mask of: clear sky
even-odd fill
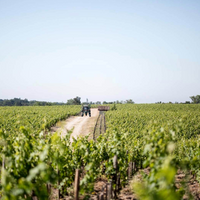
[[[0,99],[22,98],[22,99],[66,102],[68,99],[80,96],[84,102],[87,98],[91,101],[110,101],[132,99],[137,103],[153,103],[158,101],[169,102],[182,102],[190,100],[189,96],[200,94],[200,0],[171,0],[165,1],[147,0],[45,0],[0,0]]]

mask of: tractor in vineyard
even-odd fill
[[[89,117],[91,117],[91,111],[90,106],[87,102],[87,104],[83,104],[81,114],[82,118],[83,117],[85,113],[86,117],[88,113]]]

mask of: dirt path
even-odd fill
[[[99,112],[97,108],[93,108],[92,110],[91,108],[91,117],[87,116],[82,116],[84,117],[78,116],[73,116],[64,121],[57,123],[56,127],[53,127],[52,130],[53,131],[61,132],[61,137],[65,136],[71,129],[73,131],[70,138],[71,143],[73,141],[73,137],[76,139],[78,135],[85,136],[92,133],[94,129],[95,124],[99,114]],[[91,135],[90,137],[92,137]]]

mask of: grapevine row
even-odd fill
[[[0,141],[2,145],[1,152],[2,163],[6,163],[4,168],[2,164],[1,175],[1,193],[2,199],[32,199],[33,192],[40,199],[49,199],[47,185],[51,184],[55,188],[61,189],[63,195],[70,195],[70,191],[74,182],[76,169],[84,169],[84,175],[81,180],[80,185],[80,191],[82,194],[92,192],[96,180],[104,174],[110,181],[117,172],[113,166],[113,157],[117,155],[118,163],[118,171],[122,187],[127,183],[127,170],[130,162],[134,162],[136,171],[142,168],[149,168],[149,174],[144,175],[143,183],[134,183],[134,190],[141,199],[150,199],[156,195],[158,199],[163,199],[166,194],[172,199],[182,199],[186,191],[185,187],[177,189],[175,186],[175,176],[178,169],[188,171],[194,174],[197,180],[199,172],[200,146],[199,136],[200,130],[200,107],[197,105],[117,105],[117,109],[106,112],[106,122],[107,130],[105,134],[99,136],[95,142],[87,137],[80,137],[70,144],[70,134],[63,138],[57,133],[53,134],[45,130],[50,126],[52,120],[58,120],[78,112],[79,107],[73,108],[70,115],[66,109],[66,114],[56,118],[50,111],[42,111],[37,113],[33,110],[11,111],[3,111],[4,117],[0,119],[1,130],[0,131]],[[65,113],[61,110],[57,111],[58,116]],[[43,125],[38,120],[44,118]],[[28,117],[22,119],[22,115]],[[16,120],[20,118],[21,122]]]

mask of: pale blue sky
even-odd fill
[[[70,98],[80,96],[84,102],[87,98],[92,101],[103,100],[110,101],[132,99],[137,103],[153,103],[158,101],[169,102],[190,100],[189,96],[200,94],[200,0],[195,0],[144,1],[134,0],[61,0],[54,1],[48,0],[0,0],[0,99],[8,99],[16,97],[25,99],[66,102]]]

